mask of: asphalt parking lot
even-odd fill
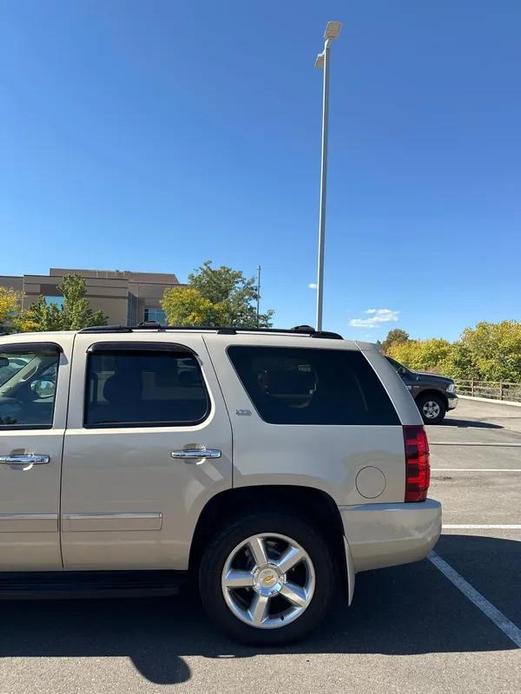
[[[457,410],[449,415],[445,426],[430,427],[432,478],[431,496],[444,503],[444,533],[435,551],[441,562],[426,560],[418,564],[358,574],[354,605],[348,609],[341,601],[328,622],[308,641],[276,651],[263,652],[235,645],[215,631],[206,620],[195,598],[100,601],[30,602],[0,603],[0,694],[35,692],[164,692],[189,690],[193,692],[390,692],[521,692],[521,625],[521,408],[462,400]]]

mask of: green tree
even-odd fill
[[[385,354],[393,344],[401,344],[406,343],[409,339],[409,334],[402,329],[396,328],[389,331],[385,339],[382,344],[382,348]]]
[[[90,306],[89,302],[86,298],[86,285],[85,281],[82,277],[75,275],[70,275],[65,277],[63,281],[58,287],[64,297],[64,301],[62,311],[62,329],[67,330],[77,330],[86,327],[107,324],[107,317],[101,310],[93,311]]]
[[[273,311],[260,314],[258,322],[256,312],[257,290],[254,278],[247,279],[242,272],[225,266],[214,269],[211,261],[207,261],[188,276],[188,287],[173,288],[165,291],[162,302],[169,324],[176,325],[196,325],[241,327],[247,328],[260,327],[271,327]]]
[[[62,283],[57,287],[64,297],[63,306],[59,307],[53,304],[48,304],[43,296],[39,297],[37,301],[26,311],[21,315],[17,322],[18,330],[25,331],[78,330],[86,327],[98,325],[106,325],[108,319],[103,312],[92,310],[86,296],[86,284],[84,279],[77,275],[69,275],[64,277]]]
[[[426,340],[409,340],[405,342],[395,342],[388,348],[387,353],[396,360],[414,370],[424,371],[447,372],[447,366],[452,347],[448,341],[440,338],[434,338]]]
[[[0,287],[0,330],[9,330],[19,311],[20,300],[20,296],[15,290],[8,288]]]
[[[458,378],[472,378],[483,380],[521,382],[521,322],[510,320],[506,320],[498,323],[480,322],[475,327],[465,329],[459,341],[455,343],[451,360],[452,374]]]

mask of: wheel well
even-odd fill
[[[220,493],[211,499],[204,508],[199,518],[193,537],[190,554],[190,570],[196,570],[205,546],[218,527],[244,513],[250,514],[256,510],[277,509],[289,510],[312,520],[323,532],[325,540],[329,543],[343,579],[347,580],[343,537],[344,533],[342,520],[336,503],[327,493],[313,488],[287,485],[265,485],[230,489]]]
[[[428,389],[419,393],[416,398],[416,402],[420,402],[423,398],[431,396],[435,396],[441,399],[444,404],[446,411],[448,408],[448,400],[446,396],[441,392],[437,390],[432,389]]]

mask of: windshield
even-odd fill
[[[401,364],[390,357],[386,355],[386,358],[391,365],[399,375],[405,375],[409,373],[410,373],[408,369]]]

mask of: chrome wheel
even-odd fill
[[[235,547],[229,555],[224,566],[221,579],[222,592],[227,605],[234,615],[243,622],[253,627],[264,629],[274,629],[283,627],[296,620],[308,607],[313,597],[315,586],[315,573],[312,561],[307,552],[297,542],[286,536],[272,533],[262,533],[251,536]]]
[[[439,403],[433,400],[428,400],[424,402],[422,409],[422,413],[426,419],[435,419],[440,416],[441,410]]]

